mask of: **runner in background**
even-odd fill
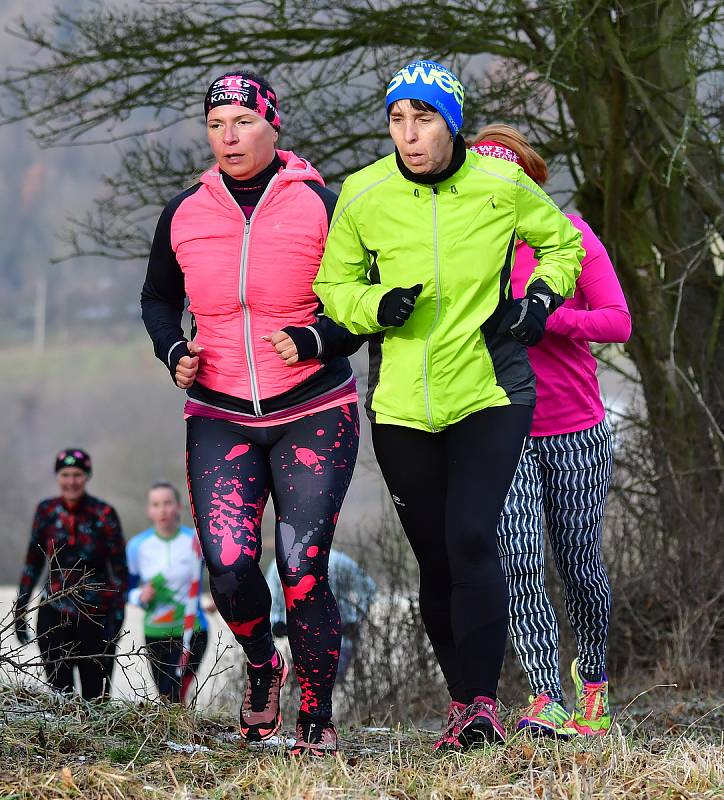
[[[518,166],[468,152],[462,135],[464,88],[455,75],[439,63],[423,59],[399,70],[388,84],[386,105],[394,153],[351,175],[343,184],[319,274],[314,285],[329,315],[355,333],[371,335],[368,404],[375,454],[401,522],[420,567],[420,612],[451,694],[447,727],[435,748],[467,748],[485,741],[502,742],[506,736],[497,714],[497,688],[507,640],[508,595],[495,541],[498,519],[530,427],[535,397],[535,382],[525,349],[541,340],[548,315],[573,291],[580,268],[580,234],[552,201]],[[529,279],[524,300],[515,300],[508,295],[511,260],[517,235],[539,251],[541,261]]]
[[[530,433],[499,522],[499,549],[510,592],[510,631],[513,644],[534,691],[517,727],[558,735],[603,735],[610,727],[606,657],[611,596],[608,578],[601,556],[602,521],[612,468],[612,441],[589,343],[626,342],[631,332],[631,318],[615,269],[602,243],[583,219],[569,213],[568,218],[581,233],[585,255],[574,295],[547,319],[545,338],[528,353],[536,376],[537,400]],[[564,708],[558,657],[558,627],[555,612],[546,594],[543,527],[545,523],[556,566],[564,586],[566,610],[578,644],[578,656],[571,665],[576,700],[571,714]],[[498,123],[479,130],[472,151],[519,165],[539,185],[546,183],[548,172],[545,162],[516,129]],[[513,296],[520,298],[538,263],[532,248],[520,239],[516,244],[515,265],[512,274]]]
[[[292,755],[325,755],[337,752],[337,734],[332,718],[332,691],[335,683],[341,633],[338,607],[327,582],[327,560],[340,509],[356,462],[359,434],[356,384],[347,356],[364,342],[325,316],[312,286],[321,259],[335,197],[310,162],[276,147],[281,126],[276,93],[263,77],[244,71],[228,73],[212,81],[203,103],[207,138],[216,163],[194,185],[173,199],[163,211],[155,233],[142,295],[142,315],[156,354],[170,372],[175,385],[187,391],[187,471],[193,515],[209,574],[211,594],[218,610],[247,656],[247,685],[240,711],[241,738],[256,742],[273,736],[281,724],[279,695],[289,671],[271,636],[269,590],[259,565],[262,552],[261,521],[268,498],[273,497],[277,520],[275,548],[287,606],[290,646],[302,694]],[[193,342],[186,339],[181,323],[186,296],[195,321]]]
[[[352,558],[336,548],[331,548],[329,556],[328,578],[330,587],[337,601],[342,624],[342,635],[337,675],[337,680],[343,680],[350,666],[358,644],[362,626],[367,616],[377,590],[375,582]],[[265,576],[271,592],[272,602],[271,613],[272,633],[277,638],[287,637],[286,610],[284,596],[276,565],[273,561],[269,566]]]
[[[27,614],[34,588],[47,568],[37,620],[37,641],[49,685],[58,691],[69,693],[74,690],[74,669],[78,670],[82,697],[87,700],[109,697],[117,639],[122,627],[128,578],[124,542],[118,515],[110,505],[86,493],[86,485],[91,476],[92,468],[90,456],[80,448],[69,448],[58,453],[54,466],[60,495],[40,502],[36,511],[15,609],[15,629],[18,640],[24,645],[29,641]]]
[[[180,525],[181,503],[179,492],[171,483],[159,482],[152,486],[148,494],[147,511],[152,526],[133,537],[127,545],[129,576],[128,602],[144,609],[144,633],[150,670],[160,696],[172,702],[183,702],[197,673],[207,647],[207,623],[200,604],[200,581],[203,565],[198,539],[194,530]]]

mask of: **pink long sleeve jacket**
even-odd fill
[[[544,338],[537,346],[529,348],[528,353],[535,376],[537,397],[531,436],[550,436],[588,429],[599,423],[606,416],[595,369],[597,365],[589,347],[589,342],[608,343],[628,341],[631,331],[631,318],[623,292],[605,248],[585,221],[574,215],[567,215],[575,227],[582,231],[582,244],[586,253],[582,261],[582,268],[574,296],[566,301],[548,320]],[[525,297],[526,285],[537,263],[532,248],[520,241],[517,246],[511,284],[514,298]]]

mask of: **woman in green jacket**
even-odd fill
[[[548,196],[516,164],[468,152],[460,132],[464,89],[453,73],[434,61],[418,61],[398,71],[388,86],[386,103],[395,153],[351,175],[342,186],[315,288],[329,316],[356,334],[371,334],[368,407],[376,456],[401,521],[420,566],[420,612],[451,694],[448,726],[434,747],[465,748],[482,741],[502,741],[506,735],[497,717],[496,691],[506,643],[508,595],[496,548],[496,525],[530,427],[536,387],[525,349],[541,339],[547,316],[573,292],[583,253],[579,233]],[[522,300],[511,299],[510,272],[518,238],[533,246],[538,263]]]

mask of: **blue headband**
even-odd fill
[[[462,125],[463,119],[464,87],[455,74],[439,63],[428,60],[419,60],[404,67],[394,75],[387,88],[386,107],[389,115],[389,108],[395,102],[402,99],[415,99],[423,101],[435,108],[443,116],[454,137],[458,133]]]

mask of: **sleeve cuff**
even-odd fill
[[[318,331],[311,325],[306,327],[314,336],[316,340],[317,344],[317,351],[316,358],[320,358],[323,354],[323,343],[320,335]]]
[[[191,356],[186,340],[179,340],[178,342],[174,343],[167,353],[167,362],[172,379],[175,384],[175,374],[178,363],[183,356]]]
[[[539,277],[527,285],[526,296],[535,295],[539,296],[544,300],[549,316],[564,303],[564,298],[549,287],[547,283]],[[550,300],[545,302],[546,297]]]
[[[321,338],[316,330],[309,326],[303,327],[289,326],[281,329],[292,339],[296,347],[299,361],[304,361],[312,359],[319,358],[321,354]]]

